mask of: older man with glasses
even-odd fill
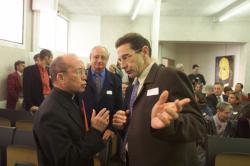
[[[36,114],[34,122],[34,129],[33,129],[35,140],[37,145],[39,165],[42,166],[82,166],[84,165],[93,166],[93,156],[103,148],[105,144],[103,142],[102,137],[105,130],[109,123],[109,112],[106,108],[100,110],[98,114],[93,110],[89,124],[86,114],[86,111],[84,105],[84,101],[80,100],[77,94],[84,92],[86,85],[86,76],[83,62],[76,55],[64,55],[56,58],[53,62],[50,69],[54,87],[52,91],[44,100]]]

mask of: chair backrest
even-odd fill
[[[1,166],[5,166],[6,164],[6,147],[11,144],[12,144],[13,140],[14,130],[15,132],[15,127],[0,127],[0,134],[1,132],[0,141],[0,164]]]
[[[28,120],[33,121],[34,116],[29,112],[27,111],[19,111],[8,109],[0,109],[0,117],[9,119],[10,123],[11,121],[11,126],[15,126],[15,122],[21,120]]]
[[[13,143],[13,140],[14,132],[16,128],[14,127],[1,127],[0,125],[0,134],[1,132],[0,141],[0,147],[6,146]]]
[[[224,153],[239,153],[250,154],[250,139],[238,138],[219,137],[213,136],[208,136],[208,141],[207,165],[209,166],[213,166],[215,163],[215,157],[217,154]]]
[[[8,146],[7,149],[7,166],[27,165],[28,166],[37,166],[38,164],[37,154],[36,147],[34,139],[33,133],[34,132],[20,129],[17,128],[15,132],[13,140],[13,144]]]
[[[32,131],[33,127],[33,121],[29,120],[19,120],[17,121],[16,122],[16,128],[25,130],[30,131]]]
[[[245,166],[250,165],[250,154],[246,154],[230,153],[221,153],[223,154],[218,154],[216,157],[215,162],[215,166]]]
[[[9,119],[1,117],[0,118],[0,126],[9,127],[11,127],[11,121],[10,123]]]
[[[38,165],[37,153],[35,147],[26,146],[10,145],[7,148],[7,166],[14,166],[26,163],[25,165],[39,166]]]
[[[12,119],[13,115],[12,114],[13,110],[7,109],[0,109],[0,116],[1,118],[5,118],[9,120],[11,122],[11,126],[14,126],[14,121]]]
[[[13,145],[18,145],[33,146],[35,147],[36,146],[34,138],[33,133],[34,132],[30,131],[19,129],[17,128],[14,135],[13,141]]]

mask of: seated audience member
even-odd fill
[[[23,96],[22,92],[23,90],[23,71],[25,67],[25,62],[23,61],[16,61],[14,65],[16,71],[8,75],[7,82],[7,103],[6,108],[11,109],[17,109],[17,110],[22,108],[22,104]]]
[[[109,122],[109,111],[103,109],[96,115],[96,111],[93,111],[90,122],[90,127],[88,124],[86,115],[86,111],[82,102],[76,94],[83,92],[86,86],[86,78],[84,65],[81,59],[74,55],[64,55],[56,58],[51,65],[51,72],[54,88],[50,94],[44,100],[36,113],[34,121],[34,127],[33,131],[38,152],[38,160],[40,166],[93,166],[93,156],[103,148],[104,144],[102,138],[103,133]]]
[[[203,85],[199,83],[198,83],[194,85],[194,90],[195,92],[199,92],[202,93],[203,87]],[[204,93],[204,95],[205,95],[205,94]]]
[[[206,82],[203,75],[199,73],[199,66],[196,64],[195,63],[192,67],[193,72],[192,73],[188,75],[188,77],[192,84],[195,85],[197,83],[204,85],[206,84]]]
[[[213,94],[210,95],[206,97],[207,102],[208,106],[212,109],[214,113],[213,114],[217,113],[216,112],[216,107],[219,102],[225,101],[225,95],[222,94],[223,89],[223,85],[219,83],[215,83],[213,87]]]
[[[51,62],[51,57],[54,57],[53,56],[50,50],[43,49],[39,54],[39,59],[38,64],[33,65],[29,66],[24,69],[23,78],[23,86],[24,106],[25,110],[35,112],[46,96],[50,93],[51,89],[48,68]]]
[[[232,115],[231,119],[236,120],[240,117],[242,116],[242,108],[243,106],[241,102],[240,101],[238,94],[234,92],[233,92],[231,93],[230,93],[228,98],[228,102],[232,105],[233,109]]]
[[[213,94],[213,85],[206,85],[204,89],[206,96],[208,96],[212,94]]]
[[[245,138],[250,138],[250,103],[249,103],[243,107],[243,116],[240,118],[239,119],[237,125],[236,137]]]
[[[213,116],[213,112],[208,106],[206,100],[206,94],[202,93],[202,84],[197,83],[196,85],[195,83],[194,90],[195,94],[195,98],[201,111],[202,111],[203,116]]]
[[[228,101],[228,98],[229,94],[233,92],[232,88],[230,86],[226,86],[225,88],[224,86],[223,92],[224,90],[225,100],[226,101]]]
[[[213,135],[215,135],[223,137],[233,137],[235,136],[236,128],[236,124],[234,121],[230,120],[230,117],[232,113],[232,109],[233,109],[230,103],[226,102],[221,102],[217,104],[217,112],[213,117],[209,117],[207,118],[208,128],[208,134]]]
[[[235,92],[238,93],[239,97],[240,97],[240,101],[244,102],[248,101],[248,97],[243,91],[243,84],[241,83],[237,83],[235,86]]]
[[[125,97],[126,91],[128,87],[128,82],[122,82],[122,94],[123,100]]]

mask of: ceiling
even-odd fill
[[[138,0],[59,0],[59,5],[71,14],[83,14],[87,15],[108,16],[131,16],[135,5]],[[221,11],[237,1],[244,1],[242,0],[162,0],[161,9],[161,16],[191,16],[195,17],[210,16],[215,16]],[[139,16],[148,16],[152,15],[154,4],[154,0],[144,0],[142,5],[140,9]],[[234,17],[246,17],[250,18],[250,4],[247,9]]]

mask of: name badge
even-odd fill
[[[111,90],[107,90],[106,93],[108,95],[112,95],[112,91]]]
[[[159,88],[157,88],[159,87],[147,90],[147,96],[159,95]]]

